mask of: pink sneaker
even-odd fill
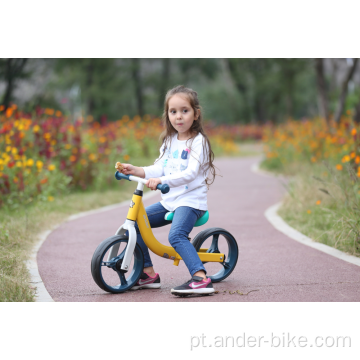
[[[203,278],[197,276],[193,276],[192,279],[191,279],[182,285],[176,287],[170,290],[173,295],[183,296],[187,296],[193,294],[207,295],[215,292],[210,278],[203,279]]]
[[[154,277],[149,276],[147,273],[143,272],[138,281],[130,290],[147,289],[157,289],[161,287],[160,278],[159,274],[157,272]]]

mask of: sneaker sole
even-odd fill
[[[171,293],[175,295],[180,294],[180,295],[187,294],[210,294],[215,292],[215,289],[213,288],[200,288],[202,289],[182,290],[177,290],[173,289],[172,288]]]
[[[136,286],[133,286],[130,290],[148,289],[156,289],[161,288],[161,284],[159,283],[155,283],[151,284],[148,284]]]

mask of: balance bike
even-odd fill
[[[98,246],[93,255],[91,263],[91,270],[94,281],[103,290],[112,293],[122,293],[128,290],[137,283],[142,273],[144,265],[144,257],[141,249],[137,242],[137,236],[135,228],[136,221],[143,239],[148,248],[158,256],[168,259],[173,260],[173,264],[177,266],[182,259],[173,247],[161,244],[154,236],[142,201],[145,179],[130,175],[125,175],[117,171],[114,176],[118,180],[124,179],[138,182],[137,188],[134,192],[125,223],[116,231],[115,235],[106,239]],[[211,278],[213,283],[220,282],[229,276],[236,266],[238,255],[238,247],[235,238],[227,231],[221,228],[213,227],[202,231],[191,241],[207,271],[207,276]],[[208,211],[195,223],[195,227],[203,225],[207,222],[209,215]],[[160,184],[156,187],[164,194],[170,191],[168,184]],[[174,214],[170,212],[165,215],[165,219],[171,221]]]

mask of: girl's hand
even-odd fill
[[[156,188],[158,184],[161,184],[161,180],[158,178],[151,178],[147,180],[146,185],[146,186],[152,190],[157,190],[157,188]]]
[[[122,163],[123,168],[124,169],[120,172],[126,175],[136,175],[136,167],[130,164],[126,164]]]

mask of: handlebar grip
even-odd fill
[[[125,180],[132,181],[129,178],[130,175],[126,175],[121,173],[118,171],[116,171],[115,176],[116,179],[119,180],[123,179]]]
[[[157,189],[161,191],[164,194],[168,193],[170,190],[170,188],[168,184],[158,184],[157,187]]]

